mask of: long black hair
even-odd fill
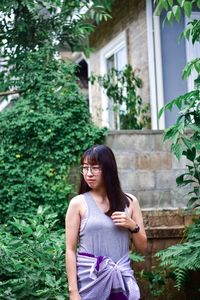
[[[111,216],[114,211],[124,211],[125,207],[129,206],[129,201],[126,195],[122,191],[118,175],[117,166],[116,162],[115,157],[112,151],[108,146],[102,145],[95,145],[84,152],[83,156],[81,158],[81,166],[87,158],[87,162],[92,165],[96,165],[96,164],[100,165],[102,172],[102,176],[106,192],[110,205],[109,209],[106,213],[106,215]],[[80,183],[79,194],[81,194],[90,191],[91,189],[85,181],[83,175],[81,175],[81,179]]]

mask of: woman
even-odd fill
[[[137,250],[143,252],[146,248],[147,240],[144,228],[142,216],[138,201],[132,194],[126,194],[121,190],[115,157],[111,149],[104,145],[96,145],[86,151],[81,160],[81,179],[79,195],[73,198],[70,202],[66,216],[66,266],[68,281],[68,285],[70,296],[70,300],[91,300],[122,299],[136,300],[140,299],[140,293],[130,265],[129,252],[129,242],[131,238]],[[79,248],[77,253],[77,245],[79,242]]]

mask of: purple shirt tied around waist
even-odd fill
[[[79,292],[82,300],[136,300],[140,299],[140,295],[139,288],[133,275],[133,272],[130,266],[130,260],[128,254],[122,257],[117,263],[113,262],[110,258],[101,256],[97,257],[91,254],[85,253],[77,253],[77,266],[78,280]]]

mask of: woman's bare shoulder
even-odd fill
[[[77,208],[82,206],[84,202],[84,198],[83,194],[79,194],[81,195],[78,195],[72,198],[69,202],[69,207]]]
[[[80,194],[76,196],[71,199],[69,203],[69,208],[77,211],[78,209],[81,213],[82,212],[85,210],[85,205],[86,207],[84,196],[83,194]]]
[[[136,216],[137,214],[137,216],[141,215],[141,210],[139,202],[137,198],[133,195],[129,193],[126,193],[127,197],[128,196],[130,204],[129,209],[131,215],[134,216],[132,215]]]
[[[138,203],[138,199],[132,194],[128,193],[125,193],[128,197],[130,204],[133,204]]]

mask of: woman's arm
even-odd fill
[[[122,212],[114,212],[111,217],[115,225],[123,227],[132,230],[138,225],[141,229],[136,233],[132,233],[132,240],[134,244],[134,245],[138,251],[143,253],[146,250],[147,246],[147,239],[144,227],[142,214],[141,211],[137,198],[130,194],[127,195],[131,197],[132,201],[130,201],[129,212],[130,212],[130,216],[126,214],[128,213]]]
[[[134,245],[138,251],[143,252],[146,250],[147,246],[147,238],[146,233],[144,227],[143,219],[142,215],[141,210],[138,199],[132,195],[129,196],[134,200],[130,202],[130,206],[132,206],[132,212],[131,216],[132,222],[132,227],[129,227],[130,230],[134,229],[136,225],[137,224],[140,228],[139,232],[137,233],[132,233],[132,240],[134,244]]]
[[[68,208],[65,220],[66,238],[66,269],[68,281],[68,287],[70,295],[70,300],[79,300],[81,299],[78,291],[77,280],[76,256],[76,252],[78,237],[79,230],[81,217],[80,202],[80,196],[77,196],[71,200]]]

